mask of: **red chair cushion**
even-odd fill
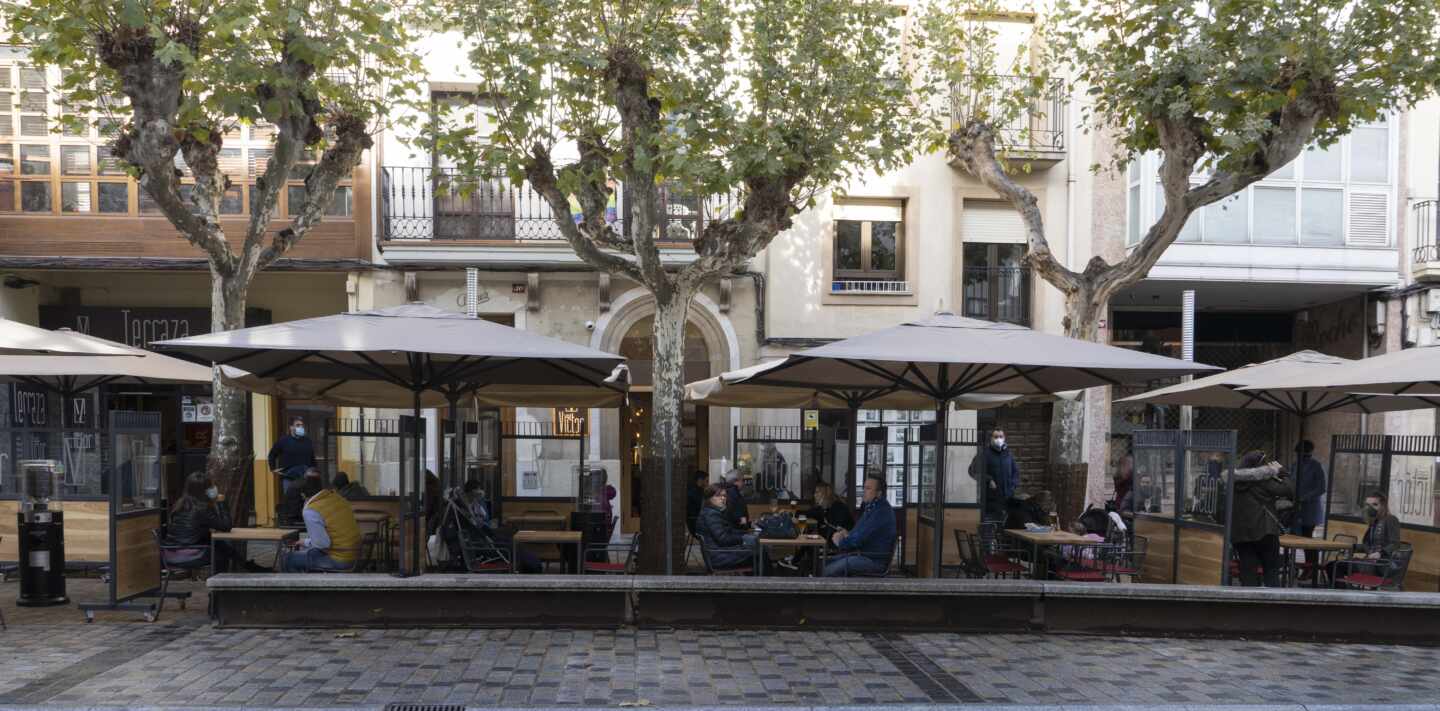
[[[1091,570],[1061,570],[1058,575],[1061,579],[1080,582],[1105,582],[1105,575],[1099,571]]]
[[[476,572],[499,571],[508,571],[510,568],[509,564],[501,561],[477,563],[472,566],[472,571]]]
[[[1349,575],[1340,579],[1339,582],[1347,584],[1370,588],[1377,588],[1387,583],[1386,579],[1381,576],[1370,574],[1357,573]]]
[[[1000,574],[1017,573],[1022,572],[1026,569],[1021,565],[1007,560],[989,561],[985,563],[986,569],[992,573]]]
[[[603,562],[588,562],[584,564],[585,570],[599,572],[624,572],[626,568],[625,563]]]

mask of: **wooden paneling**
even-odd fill
[[[1414,548],[1414,553],[1405,579],[1404,590],[1420,592],[1440,592],[1440,533],[1410,529],[1402,526],[1401,541],[1410,543]],[[1358,540],[1363,540],[1366,528],[1364,524],[1331,519],[1326,533],[1332,537],[1337,533],[1352,535]]]
[[[63,503],[65,552],[67,563],[109,563],[108,501],[69,501]],[[3,499],[0,503],[0,536],[4,537],[0,544],[0,561],[18,561],[18,523],[19,501]]]
[[[934,550],[934,533],[930,526],[918,526],[915,537],[916,565],[916,576],[923,578],[933,577],[933,563],[929,562],[933,560]]]
[[[113,562],[112,572],[115,576],[116,592],[117,599],[123,599],[158,588],[160,581],[160,563],[152,532],[161,526],[159,510],[153,513],[126,518],[116,522],[116,558]]]
[[[1174,543],[1174,523],[1155,520],[1143,517],[1137,517],[1134,522],[1136,535],[1146,537],[1148,541],[1148,550],[1143,567],[1142,581],[1149,583],[1173,583],[1173,567],[1175,550]]]
[[[9,256],[49,256],[72,257],[93,256],[177,258],[203,258],[206,254],[181,238],[164,217],[94,217],[4,214],[0,216],[0,253]],[[326,218],[285,255],[291,258],[369,259],[369,247],[360,240],[358,224],[364,220],[343,218]],[[244,220],[221,220],[234,246],[243,239]],[[279,230],[285,223],[275,222],[272,227]]]
[[[1181,527],[1179,552],[1180,560],[1178,584],[1219,585],[1221,581],[1221,566],[1223,543],[1223,532],[1219,529],[1203,529],[1187,527]]]
[[[932,530],[927,526],[918,526],[915,509],[907,510],[906,521],[906,538],[907,560],[913,561],[916,567],[916,574],[920,577],[931,577],[933,569],[933,559]],[[979,509],[945,509],[945,528],[942,534],[942,565],[948,567],[961,565],[961,557],[955,537],[954,531],[961,530],[973,533],[978,533]]]

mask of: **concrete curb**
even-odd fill
[[[1019,704],[940,704],[924,705],[904,704],[886,705],[879,706],[884,711],[1066,711],[1146,711],[1150,709],[1167,709],[1193,711],[1440,711],[1440,704],[1353,705],[1307,704],[1201,704],[1071,704],[1049,705]],[[598,707],[578,705],[570,706],[484,707],[483,711],[585,711],[592,709],[638,708],[644,711],[877,711],[877,706],[836,705],[787,705],[765,706],[745,705],[723,706],[612,706]],[[206,711],[383,711],[383,706],[265,707],[243,706],[126,706],[0,705],[0,711],[169,711],[202,708]],[[480,707],[470,706],[466,711],[481,711]]]

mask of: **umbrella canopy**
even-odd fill
[[[785,358],[723,373],[718,376],[687,384],[686,399],[704,405],[761,408],[857,409],[863,407],[881,409],[912,410],[930,409],[936,405],[934,399],[914,391],[889,388],[878,390],[851,390],[757,384],[753,381],[786,364]],[[973,410],[990,409],[1029,400],[1026,396],[999,394],[970,394],[952,400],[958,408]],[[1074,399],[1079,391],[1059,394],[1066,399]]]
[[[1371,413],[1436,407],[1440,400],[1432,401],[1422,398],[1357,395],[1342,391],[1317,390],[1312,392],[1281,389],[1276,386],[1293,380],[1331,382],[1339,370],[1357,361],[1305,350],[1282,357],[1159,389],[1117,401],[1121,403],[1139,403],[1279,411],[1302,417],[1331,412]]]
[[[1036,331],[1013,324],[990,322],[941,313],[929,318],[806,350],[752,379],[751,383],[829,390],[868,390],[905,389],[942,401],[976,393],[1019,395],[1048,394],[1091,387],[1138,382],[1220,370],[1214,367]]]
[[[1317,395],[1329,393],[1376,393],[1389,395],[1425,396],[1440,399],[1440,345],[1401,350],[1346,363],[1322,372],[1297,372],[1270,383],[1270,390]]]
[[[161,354],[130,347],[92,336],[70,333],[69,338],[79,346],[93,348],[96,352],[128,356],[98,355],[90,356],[74,355],[63,358],[29,355],[0,355],[0,382],[23,382],[64,394],[78,393],[98,386],[110,384],[148,384],[209,383],[213,380],[211,368]],[[232,371],[232,375],[241,375],[240,371]]]
[[[0,355],[25,355],[106,356],[135,355],[132,349],[105,340],[92,338],[64,329],[52,331],[5,319],[0,319]]]
[[[249,374],[230,380],[241,387],[267,393],[367,406],[413,406],[419,396],[422,406],[473,393],[489,395],[490,390],[528,400],[504,404],[609,406],[623,401],[626,388],[622,357],[420,303],[375,310],[340,314],[159,342],[155,345],[210,362],[238,367]],[[577,403],[580,393],[588,393],[589,401]]]

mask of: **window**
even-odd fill
[[[0,212],[15,212],[16,185],[15,181],[11,180],[0,180]]]
[[[855,200],[836,203],[837,218],[834,223],[834,279],[839,280],[879,280],[898,281],[903,278],[903,202],[896,200]]]
[[[0,144],[0,173],[13,174],[15,170],[14,153],[14,146],[11,144]]]
[[[1023,261],[1026,249],[1024,244],[971,242],[967,241],[963,248],[963,316],[1029,326],[1030,274]]]
[[[52,203],[51,186],[49,182],[27,182],[21,182],[21,207],[24,212],[52,213]]]
[[[61,211],[68,213],[87,213],[92,211],[91,192],[91,184],[87,182],[66,182],[61,184]]]
[[[22,145],[20,148],[21,170],[22,175],[50,175],[50,147],[46,145]]]
[[[1127,182],[1127,215],[1128,227],[1126,235],[1126,246],[1138,245],[1143,229],[1141,222],[1142,209],[1141,200],[1141,176],[1143,172],[1139,167],[1144,157],[1138,157],[1127,166],[1126,174]],[[1157,217],[1160,212],[1157,204]]]
[[[107,146],[97,146],[98,175],[125,175],[126,172],[120,159],[114,156],[111,149]]]
[[[129,207],[129,183],[102,182],[98,184],[99,212],[104,213],[128,213]]]
[[[1324,149],[1311,145],[1295,160],[1241,192],[1192,214],[1177,241],[1217,244],[1245,244],[1314,247],[1357,247],[1384,248],[1393,244],[1393,206],[1396,201],[1393,173],[1395,161],[1392,155],[1395,137],[1388,119],[1374,124],[1362,125],[1336,143]],[[1165,203],[1154,168],[1158,168],[1159,154],[1142,157],[1149,169],[1141,171],[1153,185],[1153,203],[1143,206],[1137,198],[1133,172],[1127,172],[1128,204],[1127,244],[1134,244],[1150,221],[1158,217]],[[1204,176],[1192,176],[1192,186]]]
[[[90,150],[88,146],[61,146],[61,175],[91,175]]]
[[[222,194],[219,210],[222,215],[228,214],[235,215],[243,214],[243,189],[239,186],[232,186]]]

